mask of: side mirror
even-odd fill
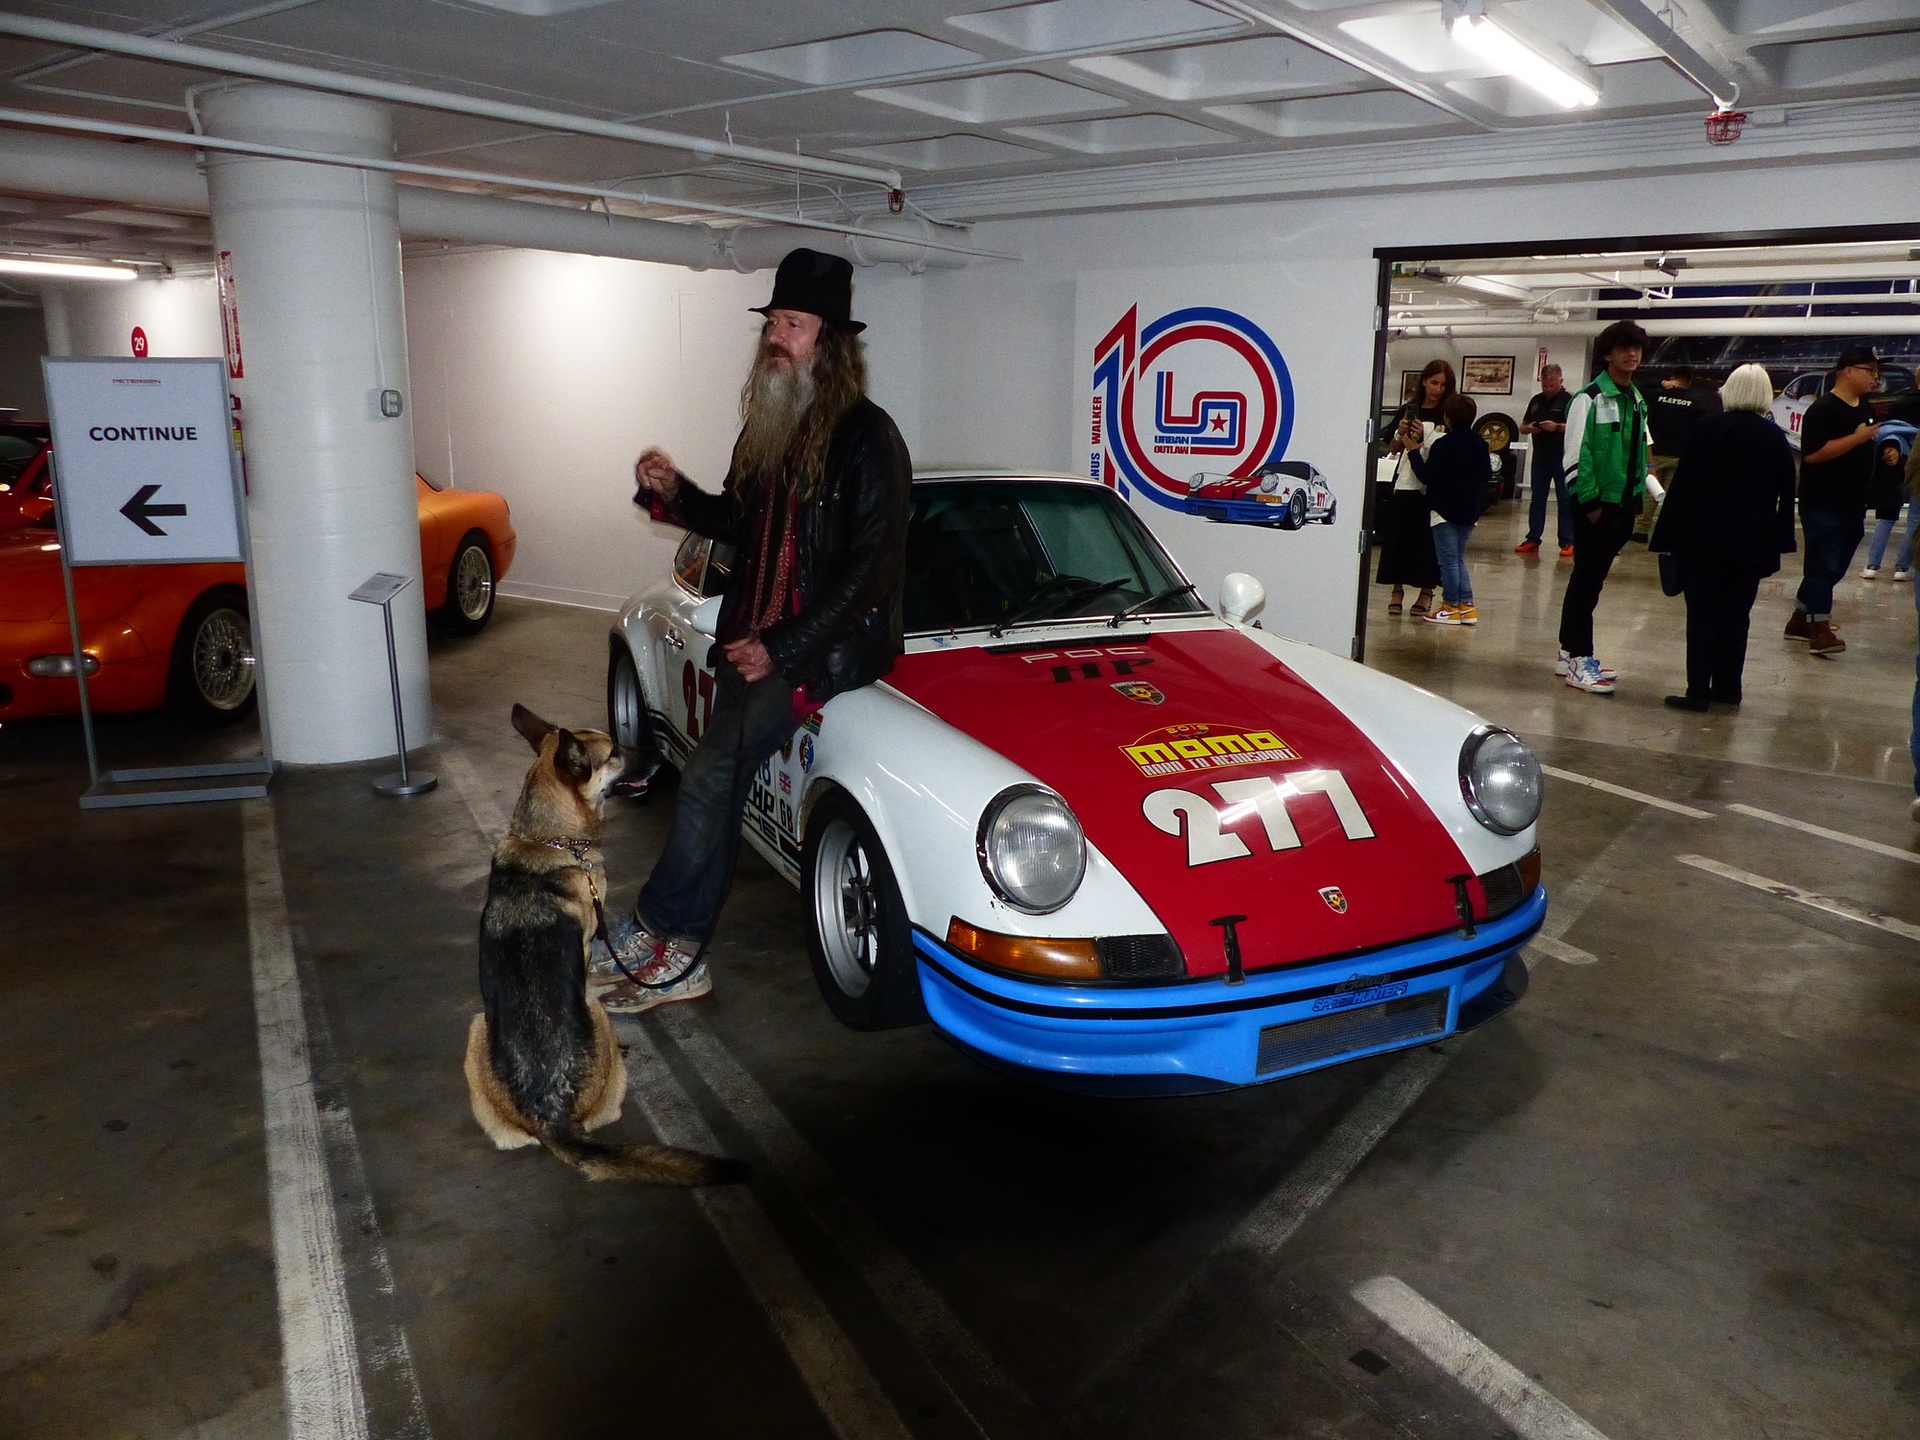
[[[1220,612],[1223,618],[1232,624],[1245,624],[1264,607],[1267,593],[1261,581],[1252,575],[1235,571],[1224,578],[1221,589]]]
[[[698,633],[712,639],[716,633],[723,596],[716,595],[703,600],[695,609],[690,620],[691,627]]]

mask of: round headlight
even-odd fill
[[[1260,493],[1267,494],[1275,493],[1279,487],[1279,480],[1277,476],[1272,474],[1267,474],[1260,479],[1259,488]]]
[[[1074,895],[1083,877],[1086,858],[1084,835],[1076,818],[1061,797],[1036,785],[1013,786],[997,795],[982,816],[976,843],[982,871],[994,891],[1009,904],[1026,913],[1046,913],[1059,909]]]
[[[1458,768],[1462,793],[1469,810],[1484,827],[1503,835],[1517,834],[1538,820],[1543,798],[1542,772],[1534,755],[1517,737],[1502,728],[1484,725],[1476,728],[1464,743]]]

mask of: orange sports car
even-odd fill
[[[254,706],[253,647],[242,564],[87,566],[73,571],[91,706],[99,712],[134,712],[165,706],[179,717],[215,727],[238,720]],[[79,702],[47,467],[44,427],[0,425],[0,720],[78,712]],[[505,500],[495,493],[438,487],[417,475],[423,590],[443,627],[466,634],[482,630],[492,613],[496,582],[512,564],[516,539]]]

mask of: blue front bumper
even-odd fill
[[[1171,985],[1074,987],[1027,982],[984,969],[918,928],[914,933],[922,990],[929,1017],[950,1039],[988,1063],[1055,1086],[1106,1094],[1163,1094],[1218,1090],[1278,1079],[1368,1055],[1432,1041],[1471,1027],[1506,1009],[1525,991],[1526,971],[1518,953],[1542,926],[1548,901],[1542,886],[1515,913],[1480,925],[1472,939],[1453,932],[1341,959],[1249,975],[1239,986],[1220,979]]]
[[[1189,497],[1182,503],[1186,513],[1217,522],[1268,525],[1279,525],[1287,518],[1287,507],[1260,501],[1210,499]]]

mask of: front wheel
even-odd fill
[[[177,718],[208,728],[220,728],[239,722],[256,704],[254,645],[245,592],[237,587],[221,586],[204,593],[188,610],[173,640],[166,697],[167,707]]]
[[[462,538],[449,569],[448,584],[442,619],[449,628],[463,634],[476,634],[486,626],[493,611],[495,599],[495,573],[490,549],[484,534],[476,529]]]
[[[666,752],[656,744],[654,726],[632,652],[623,640],[617,638],[611,643],[607,685],[608,732],[623,751],[633,754],[653,754],[658,758],[661,770],[672,773],[665,758]]]
[[[909,921],[888,858],[863,810],[842,792],[821,799],[810,818],[802,858],[803,894],[806,904],[809,955],[815,979],[830,1010],[844,1024],[855,1030],[883,1030],[925,1021]]]
[[[1288,530],[1298,530],[1305,524],[1307,508],[1306,497],[1303,492],[1296,491],[1290,498],[1285,507],[1285,515],[1281,522],[1281,527]]]

